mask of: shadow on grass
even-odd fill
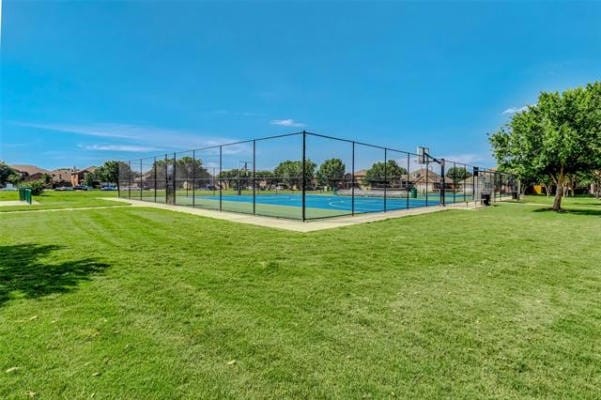
[[[571,214],[575,215],[594,216],[601,216],[601,209],[593,209],[583,208],[581,209],[563,209],[557,213],[560,214]],[[532,211],[534,212],[556,212],[549,207],[543,207],[545,208],[539,208]]]
[[[58,262],[58,263],[42,261],[41,259],[50,256],[53,251],[59,250],[61,246],[51,245],[21,244],[9,246],[0,246],[0,307],[10,299],[11,293],[15,293],[26,298],[36,298],[57,293],[64,293],[74,290],[80,282],[90,280],[92,275],[103,271],[110,265],[97,262],[91,258]]]

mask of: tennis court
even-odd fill
[[[346,196],[319,194],[306,194],[305,202],[307,218],[318,218],[339,215],[347,215],[353,213],[365,213],[389,211],[432,206],[440,205],[440,196],[432,193],[428,198],[388,197],[354,196],[354,202],[352,196]],[[178,196],[177,203],[183,205],[193,205],[213,209],[219,209],[221,202],[221,209],[227,211],[246,212],[253,213],[253,196],[249,194],[225,194],[221,196],[215,195]],[[268,215],[294,217],[297,213],[300,218],[302,210],[302,193],[273,194],[257,194],[254,202],[255,212]],[[471,201],[462,195],[455,198],[456,202]],[[447,204],[455,202],[453,197],[447,195],[445,200]]]
[[[385,207],[388,209],[400,209],[438,205],[439,203],[439,198],[426,199],[388,198],[385,201],[384,197],[355,197],[354,202],[354,212],[374,212],[383,211]],[[353,201],[351,196],[321,195],[316,195],[306,194],[306,207],[329,210],[338,210],[351,212],[353,209]],[[302,194],[267,195],[256,195],[256,203],[260,204],[296,207],[302,207]],[[244,202],[253,203],[253,195],[224,195],[221,200],[225,201]],[[219,201],[219,196],[197,196],[197,199]]]
[[[255,139],[123,162],[119,164],[120,196],[145,201],[256,215],[305,220],[368,213],[373,213],[449,205],[481,199],[481,195],[503,196],[514,191],[514,179],[509,175],[431,156],[422,146],[417,154],[304,131]]]

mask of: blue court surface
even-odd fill
[[[355,196],[354,203],[354,208],[355,212],[375,212],[387,210],[393,210],[440,205],[440,197],[434,194],[431,198],[426,199],[402,198],[387,198],[385,202],[383,197],[365,197]],[[327,210],[338,210],[351,212],[353,208],[353,202],[351,196],[321,195],[306,194],[306,207]],[[302,195],[300,194],[256,195],[256,204],[296,207],[302,207]],[[221,199],[225,202],[234,202],[253,203],[253,195],[223,195]],[[197,200],[206,200],[219,201],[219,195],[215,196],[196,196]],[[447,203],[452,203],[453,199],[447,197]],[[457,201],[463,201],[463,196],[456,198]]]

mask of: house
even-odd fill
[[[418,193],[422,193],[439,191],[441,187],[442,179],[440,175],[426,168],[422,168],[417,170],[413,171],[409,174],[409,181],[411,181],[414,187],[417,189]]]
[[[91,166],[78,171],[75,167],[71,170],[70,175],[70,181],[72,186],[75,186],[84,184],[87,175],[95,172],[96,168],[97,167]]]
[[[38,167],[33,165],[11,165],[10,167],[21,175],[21,179],[26,182],[38,180],[43,180],[46,174],[49,174],[50,171]]]
[[[71,177],[72,169],[68,168],[61,168],[50,171],[51,182],[54,187],[59,186],[63,186],[71,184]]]
[[[353,178],[354,183],[355,187],[356,187],[363,189],[365,185],[366,187],[365,180],[365,179],[367,175],[367,170],[365,169],[360,169],[362,170],[355,171]]]

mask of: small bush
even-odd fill
[[[37,196],[42,194],[44,190],[44,183],[41,179],[37,181],[33,181],[26,184],[20,185],[21,188],[26,188],[31,189],[32,195]]]

